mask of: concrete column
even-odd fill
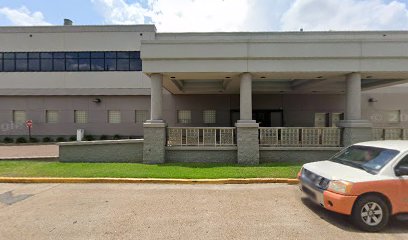
[[[162,86],[163,78],[162,74],[152,74],[150,78],[151,78],[151,118],[144,125],[143,161],[144,163],[153,164],[164,163],[165,161],[166,130],[166,125],[163,120],[162,113]]]
[[[238,122],[255,122],[252,118],[252,75],[249,73],[244,73],[241,75],[240,86],[240,121]]]
[[[240,90],[240,120],[236,123],[237,131],[237,147],[238,149],[237,154],[238,162],[239,164],[252,165],[259,164],[259,145],[258,134],[259,124],[254,120],[252,120],[252,77],[250,73],[244,73],[241,75]]]
[[[346,76],[346,112],[345,114],[346,120],[361,120],[361,74],[359,73],[351,73]]]
[[[338,126],[343,128],[343,145],[348,146],[358,142],[371,141],[372,139],[372,125],[369,121],[361,119],[362,114],[361,113],[361,73],[351,73],[346,76],[346,83],[345,120],[339,122]]]
[[[162,97],[163,74],[153,74],[149,77],[151,78],[151,116],[150,120],[155,121],[163,121],[162,112],[163,112],[162,107],[163,102]]]

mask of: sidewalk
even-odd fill
[[[0,160],[18,160],[22,159],[27,160],[52,160],[58,158],[59,154],[59,150],[57,145],[30,145],[10,146],[0,145]]]

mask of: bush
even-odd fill
[[[108,136],[106,135],[101,135],[100,138],[100,140],[108,140]]]
[[[115,140],[119,140],[123,138],[119,135],[117,134],[113,136],[114,141]]]
[[[27,143],[27,139],[23,137],[20,137],[16,139],[16,143]]]
[[[89,141],[94,141],[95,139],[93,135],[85,135],[84,138],[84,140]]]
[[[9,137],[5,137],[3,141],[5,143],[12,143],[15,141],[13,139]]]
[[[37,143],[40,141],[36,138],[33,138],[33,137],[29,139],[29,142],[32,143]]]
[[[44,142],[52,142],[53,141],[51,137],[45,137],[41,140]]]
[[[63,137],[59,137],[55,140],[57,140],[57,142],[64,142],[67,140]]]
[[[69,141],[76,141],[76,136],[70,136],[69,139]]]

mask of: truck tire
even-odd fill
[[[357,201],[354,205],[351,217],[354,224],[359,228],[364,231],[371,232],[376,232],[380,231],[387,226],[390,216],[390,211],[388,206],[385,200],[379,196],[375,195],[365,195],[357,200]]]

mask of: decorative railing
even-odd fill
[[[376,140],[408,140],[408,129],[398,128],[373,128],[373,139]]]
[[[341,146],[341,132],[340,128],[334,128],[330,127],[324,128],[307,127],[303,128],[291,127],[284,128],[280,128],[261,127],[259,130],[260,146],[277,146],[286,147],[290,146],[297,147],[318,146],[331,147]]]
[[[200,127],[168,127],[167,130],[167,146],[232,146],[236,145],[235,136],[235,127],[211,127],[206,128]]]

